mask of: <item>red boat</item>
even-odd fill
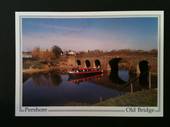
[[[73,79],[78,78],[93,76],[98,74],[102,74],[103,72],[103,70],[99,68],[73,68],[72,70],[68,72],[70,78],[75,78]]]

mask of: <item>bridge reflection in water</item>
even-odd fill
[[[128,82],[130,77],[128,71],[126,70],[119,70],[118,74],[116,76],[111,72],[94,75],[88,75],[81,77],[79,77],[69,78],[69,75],[65,74],[52,73],[42,74],[37,74],[31,77],[24,82],[23,89],[23,105],[26,106],[54,106],[73,105],[74,107],[74,103],[82,103],[86,105],[89,105],[94,104],[102,100],[109,99],[107,98],[119,96],[125,93],[125,92],[129,92],[129,88],[124,85]],[[123,80],[122,84],[118,83],[119,82],[116,82],[120,80]]]
[[[96,74],[89,76],[90,75],[85,75],[80,77],[76,77],[72,78],[74,77],[69,77],[68,81],[72,83],[79,84],[82,82],[84,82],[89,81],[94,79],[97,80],[102,79],[100,78],[104,75],[103,74],[99,74],[95,75]]]
[[[127,83],[129,79],[128,72],[127,70],[120,70],[118,75],[116,76],[111,72],[107,72],[99,74],[86,75],[74,77],[69,76],[68,81],[75,84],[80,84],[81,82],[92,81],[100,80],[104,77],[109,77],[109,79],[114,85],[114,83],[122,85],[120,84],[123,84]]]
[[[31,80],[34,85],[35,83],[35,85],[40,87],[43,86],[51,86],[49,87],[53,86],[56,87],[60,85],[62,81],[62,79],[60,75],[61,74],[55,73],[47,73],[43,74],[34,74],[31,78],[24,82],[24,84],[30,80]]]

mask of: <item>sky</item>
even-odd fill
[[[67,18],[63,19],[51,18],[22,18],[22,33],[23,51],[29,51],[36,47],[39,47],[43,49],[48,49],[55,45],[59,46],[62,50],[66,50],[85,51],[98,49],[100,50],[107,51],[123,49],[130,49],[149,50],[157,48],[157,38],[158,22],[157,18],[151,17],[140,17],[136,18]]]

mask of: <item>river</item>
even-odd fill
[[[125,93],[124,92],[113,88],[112,87],[108,87],[107,83],[106,78],[109,79],[109,74],[100,75],[92,76],[94,77],[83,78],[79,80],[69,80],[69,76],[66,74],[46,73],[48,74],[38,74],[34,75],[26,80],[23,85],[23,105],[26,106],[61,106],[82,105],[92,105],[98,102],[102,101],[111,97],[116,97],[121,95]],[[119,72],[119,76],[122,80],[127,81],[129,77],[128,72],[127,70],[120,70]],[[108,82],[112,85],[114,85],[114,83],[110,81]]]

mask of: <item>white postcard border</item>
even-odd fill
[[[138,117],[142,116],[143,117],[158,117],[163,116],[163,68],[164,70],[163,63],[164,57],[163,53],[164,49],[164,12],[162,11],[116,11],[112,12],[108,11],[109,12],[15,12],[15,22],[16,52],[16,59],[15,64],[16,62],[16,67],[15,98],[15,115],[18,116],[115,116]],[[22,106],[22,42],[22,27],[21,22],[22,24],[22,18],[129,18],[131,17],[158,17],[158,72],[158,106],[156,107],[126,107],[104,106],[52,106],[32,107]],[[151,111],[152,112],[138,112],[139,108],[147,109]]]

